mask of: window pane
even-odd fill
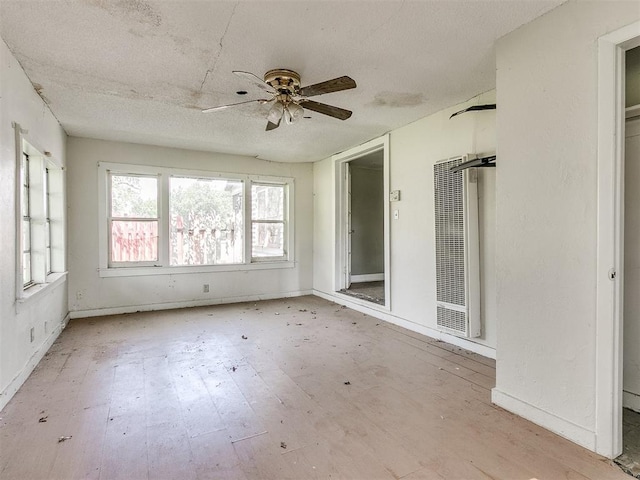
[[[51,221],[47,220],[45,226],[45,265],[47,274],[51,273],[51,259],[50,236],[50,222]]]
[[[157,218],[157,196],[158,181],[157,177],[131,176],[115,174],[111,176],[111,201],[112,217]]]
[[[32,279],[31,274],[31,257],[30,253],[24,253],[23,256],[23,284],[26,285],[30,283],[31,283]]]
[[[145,262],[158,260],[158,221],[111,221],[111,262]]]
[[[24,186],[22,188],[22,207],[21,205],[22,211],[22,215],[24,216],[28,216],[29,214],[29,191],[28,187]]]
[[[254,222],[252,226],[252,257],[280,257],[284,256],[284,223],[266,223]]]
[[[23,243],[22,248],[23,246],[23,253],[24,251],[28,251],[31,249],[30,226],[30,220],[28,219],[23,219],[22,224]]]
[[[170,243],[171,265],[201,265],[243,263],[243,182],[238,180],[180,177],[171,177],[170,182]]]
[[[252,220],[284,220],[284,185],[269,186],[265,185],[258,185],[254,184],[252,187]]]

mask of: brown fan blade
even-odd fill
[[[266,131],[270,131],[275,129],[279,127],[281,122],[281,119],[280,119],[277,124],[270,121],[269,120],[266,127]]]
[[[276,94],[277,92],[275,89],[254,74],[249,72],[239,71],[233,71],[234,74],[250,82],[259,88],[271,94]]]
[[[304,101],[299,103],[303,108],[307,109],[342,120],[345,120],[351,117],[352,113],[351,111],[337,107],[309,100]]]
[[[254,103],[257,102],[262,104],[270,102],[268,101],[270,100],[263,99],[259,99],[257,100],[253,100],[241,102],[230,104],[214,107],[202,110],[202,113],[208,113],[223,110],[232,107],[250,103]]]
[[[301,88],[299,94],[306,97],[319,95],[354,88],[357,86],[354,80],[347,76],[344,76]]]

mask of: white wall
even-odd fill
[[[66,134],[48,108],[36,93],[21,67],[12,55],[4,42],[0,40],[0,243],[2,250],[0,261],[0,407],[4,406],[26,378],[60,332],[67,313],[67,290],[66,279],[61,280],[55,287],[47,288],[23,303],[16,303],[16,258],[15,201],[16,197],[15,178],[16,173],[15,140],[12,122],[16,122],[29,132],[25,138],[40,151],[49,151],[56,160],[64,164]],[[30,329],[34,327],[35,339],[30,341]],[[48,333],[43,329],[46,321],[48,325]]]
[[[367,312],[426,334],[459,343],[456,339],[436,330],[433,166],[436,162],[453,156],[470,153],[489,153],[495,151],[495,111],[472,112],[449,119],[452,113],[468,106],[495,102],[495,92],[488,92],[464,104],[456,106],[390,132],[390,190],[401,190],[401,201],[392,203],[392,208],[399,210],[399,220],[391,220],[390,242],[391,264],[391,312]],[[332,158],[314,163],[314,289],[323,296],[345,302],[344,298],[334,296],[335,236],[335,172]],[[479,169],[482,288],[482,337],[471,340],[467,347],[473,348],[474,344],[486,347],[482,352],[491,356],[496,340],[494,263],[495,187],[495,169]]]
[[[308,212],[312,211],[312,164],[266,162],[246,157],[70,137],[68,142],[69,262],[69,304],[73,317],[139,310],[145,310],[284,296],[310,292],[312,287],[312,219]],[[260,174],[295,178],[295,266],[291,268],[225,272],[101,278],[97,270],[99,261],[98,232],[98,162],[112,162],[246,174]],[[210,284],[210,293],[203,293],[204,283]]]
[[[640,175],[640,117],[626,122],[625,167],[625,235],[624,242],[625,246],[624,259],[624,342],[623,351],[624,355],[623,382],[623,404],[628,407],[640,412],[640,341],[640,294],[640,232]]]
[[[497,43],[497,152],[499,163],[497,174],[497,225],[496,264],[498,329],[497,350],[497,383],[493,396],[495,402],[591,449],[595,448],[596,303],[597,177],[597,38],[640,18],[638,2],[580,2],[570,1],[504,37]]]

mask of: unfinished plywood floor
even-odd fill
[[[626,473],[640,479],[640,413],[634,411],[626,408],[623,411],[623,453],[615,461]]]
[[[371,282],[364,282],[352,283],[349,289],[342,289],[340,292],[357,298],[378,304],[383,305],[385,304],[385,286],[384,281],[375,281]]]
[[[0,416],[0,479],[129,479],[304,479],[327,478],[364,479],[622,479],[629,478],[608,461],[490,404],[490,389],[494,383],[493,361],[421,336],[312,296],[294,299],[117,316],[72,321],[44,359]]]

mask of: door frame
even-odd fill
[[[334,284],[334,292],[338,292],[347,286],[349,271],[349,236],[348,201],[348,163],[361,157],[376,151],[383,151],[383,161],[384,237],[384,263],[385,305],[370,304],[371,308],[380,308],[391,311],[390,236],[389,189],[390,185],[389,163],[389,133],[359,146],[333,156],[335,172],[335,240],[336,244],[335,255]]]
[[[595,411],[595,452],[613,459],[622,453],[622,378],[623,356],[622,339],[623,325],[624,205],[624,134],[625,122],[624,91],[625,51],[640,45],[640,21],[598,38],[598,143],[597,162],[598,174],[597,249],[596,306]]]

